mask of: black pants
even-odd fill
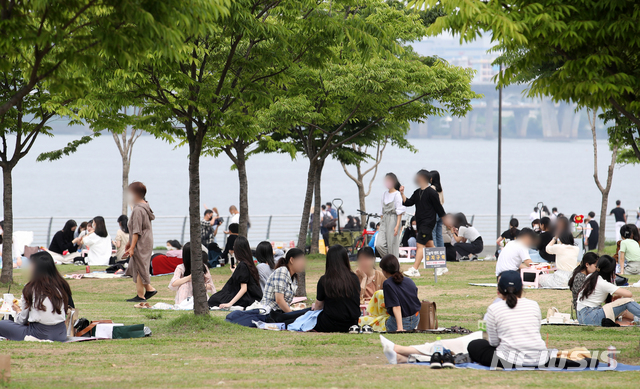
[[[303,315],[311,309],[311,308],[301,310],[288,312],[288,313],[278,310],[272,310],[269,315],[270,319],[270,322],[277,323],[283,323],[287,326],[295,321],[299,317]]]
[[[511,369],[515,366],[501,359],[497,359],[497,366],[492,366],[496,347],[490,345],[488,341],[483,339],[477,339],[469,343],[468,348],[468,353],[471,360],[481,365],[489,367],[496,367]],[[592,366],[591,359],[587,358],[582,363],[562,358],[561,359],[553,358],[546,362],[543,366],[535,366],[538,367],[553,367],[565,369],[574,368],[578,368],[588,366]],[[593,367],[598,367],[598,361],[596,360]]]
[[[482,237],[478,237],[477,239],[472,242],[457,243],[453,246],[458,254],[462,256],[466,256],[476,254],[480,254],[484,249]]]

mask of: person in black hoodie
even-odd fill
[[[408,207],[415,205],[415,216],[417,228],[417,236],[416,234],[417,247],[416,258],[413,266],[403,273],[409,277],[419,277],[420,275],[418,268],[423,258],[423,249],[426,247],[435,247],[433,241],[433,230],[436,224],[436,214],[442,219],[446,214],[436,190],[427,190],[430,186],[431,177],[427,170],[422,169],[416,173],[416,183],[419,187],[408,199],[404,193],[404,186],[401,186],[399,190],[403,199],[403,205]],[[443,222],[447,227],[452,227],[450,220],[443,219]]]
[[[65,224],[62,230],[55,233],[51,242],[48,250],[61,255],[66,255],[65,251],[71,253],[77,251],[78,247],[74,242],[74,233],[77,227],[77,224],[75,220],[68,220]]]

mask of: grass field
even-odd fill
[[[365,387],[369,388],[510,386],[515,387],[635,387],[640,379],[639,372],[592,372],[570,373],[546,372],[495,372],[468,370],[432,371],[424,367],[407,365],[388,366],[380,348],[378,335],[363,335],[269,332],[224,323],[224,313],[216,312],[209,318],[198,318],[183,312],[139,310],[123,300],[134,295],[134,283],[127,279],[112,280],[69,280],[80,315],[91,320],[108,319],[127,324],[143,323],[153,330],[151,338],[63,344],[48,344],[25,342],[0,342],[0,354],[10,354],[12,358],[12,380],[8,386],[18,388],[161,388],[176,387],[193,388],[216,387]],[[437,301],[440,326],[459,325],[473,330],[495,295],[495,289],[467,286],[468,282],[494,282],[494,262],[450,263],[450,271],[434,284],[432,272],[423,271],[423,277],[417,279],[420,298]],[[615,329],[574,327],[543,327],[543,337],[548,335],[550,347],[567,348],[578,346],[602,350],[612,344],[622,352],[618,360],[625,363],[640,364],[640,328]],[[524,292],[527,297],[538,301],[543,312],[553,306],[569,313],[570,291],[537,290]],[[309,261],[308,298],[314,299],[316,282],[325,269],[322,257]],[[167,287],[170,276],[153,277],[152,282],[160,292],[151,302],[173,302],[173,294]],[[435,335],[413,334],[388,335],[395,342],[408,345],[435,340]],[[230,274],[228,267],[213,270],[214,283],[220,289]],[[16,295],[27,279],[18,270],[13,290]],[[83,272],[85,267],[60,266],[61,273]]]

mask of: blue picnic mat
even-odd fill
[[[532,370],[549,371],[569,372],[592,371],[640,371],[640,366],[621,364],[623,363],[618,363],[615,369],[611,369],[608,365],[602,364],[598,368],[592,369],[588,368],[580,370],[581,369],[570,369],[548,368],[521,368],[517,369],[501,370],[502,371],[528,371]],[[491,368],[475,363],[467,363],[463,364],[458,364],[454,367],[464,369],[487,370],[491,370]],[[420,362],[416,365],[430,366],[430,363],[426,362]]]

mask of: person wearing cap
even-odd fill
[[[488,340],[480,339],[470,342],[468,346],[468,352],[471,359],[475,362],[488,367],[495,367],[514,364],[518,366],[536,366],[547,363],[550,355],[540,334],[541,322],[541,311],[537,302],[522,297],[523,286],[519,271],[509,270],[502,273],[498,282],[497,295],[500,301],[490,305],[485,316]]]

